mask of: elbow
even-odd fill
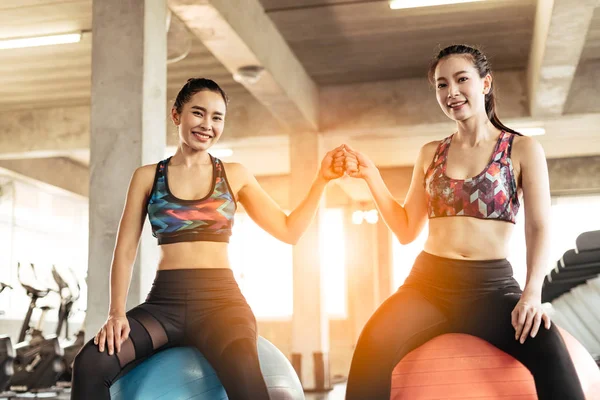
[[[299,242],[300,238],[300,236],[289,236],[282,239],[283,242],[290,245],[295,245]]]
[[[546,221],[534,221],[536,222],[532,222],[526,223],[525,230],[526,237],[527,236],[536,236],[544,234],[549,232],[550,231],[550,227],[548,222]]]
[[[415,232],[409,231],[411,232],[403,232],[400,234],[396,233],[395,235],[401,245],[407,245],[415,241],[417,237],[419,232]]]
[[[398,240],[401,245],[405,245],[409,244],[414,241],[414,238],[409,237],[405,235],[404,236],[398,235],[396,235],[396,236]]]

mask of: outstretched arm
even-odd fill
[[[307,195],[299,205],[288,215],[276,203],[260,186],[254,176],[240,164],[230,165],[236,170],[235,175],[244,182],[238,193],[239,201],[243,206],[249,216],[262,228],[277,239],[289,244],[296,244],[299,239],[309,226],[316,213],[320,200],[328,182],[343,175],[333,170],[333,163],[338,162],[343,162],[343,149],[339,147],[327,153],[322,161],[320,169]]]
[[[423,166],[429,145],[421,149],[414,167],[411,183],[403,206],[392,195],[382,178],[380,172],[373,162],[364,154],[345,145],[347,150],[346,163],[346,173],[352,177],[364,179],[368,186],[377,207],[384,221],[402,245],[412,242],[420,233],[427,219],[426,202],[426,194],[423,186],[424,172]]]

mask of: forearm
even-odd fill
[[[543,282],[548,268],[549,254],[549,229],[546,225],[534,228],[526,229],[527,261],[527,277],[524,292],[535,295],[541,295]]]
[[[401,243],[406,243],[410,241],[408,237],[408,219],[406,211],[393,196],[385,184],[378,170],[377,173],[375,173],[365,179],[378,210],[384,221],[389,228],[396,236]]]
[[[109,314],[114,314],[123,315],[126,311],[126,303],[135,257],[135,252],[130,251],[124,252],[115,251],[111,268],[110,281],[110,295]]]
[[[319,206],[320,202],[328,181],[324,179],[319,174],[313,183],[308,194],[298,206],[287,216],[286,220],[287,236],[291,243],[296,243],[309,226],[313,219]]]

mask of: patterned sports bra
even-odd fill
[[[180,242],[206,241],[223,242],[229,242],[236,209],[236,203],[225,173],[224,166],[219,159],[210,156],[213,166],[213,183],[209,194],[202,199],[194,200],[184,200],[176,198],[169,189],[167,173],[170,158],[160,161],[157,165],[153,187],[148,202],[147,209],[148,215],[152,228],[153,236],[157,237],[159,245]]]
[[[433,159],[426,172],[424,182],[425,188],[428,195],[428,209],[429,219],[434,218],[452,216],[466,216],[484,219],[495,219],[514,223],[520,206],[516,182],[511,157],[511,150],[515,134],[503,131],[499,137],[489,163],[483,171],[474,177],[463,180],[450,178],[445,174],[448,151],[454,134],[446,138],[439,144]]]

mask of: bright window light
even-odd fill
[[[545,133],[545,129],[540,127],[535,127],[531,128],[526,128],[516,129],[514,130],[526,136],[535,136],[544,135]]]
[[[402,9],[422,7],[434,6],[454,4],[474,2],[477,1],[483,1],[481,0],[392,0],[390,3],[390,9]]]
[[[35,37],[0,40],[0,49],[12,49],[32,47],[61,44],[72,43],[76,43],[80,41],[82,35],[80,31],[79,33],[66,34]]]
[[[395,292],[404,282],[408,276],[417,257],[423,249],[428,235],[428,225],[427,223],[417,238],[411,243],[404,245],[400,244],[398,240],[394,235],[392,238],[392,263],[393,267],[392,292]]]
[[[322,281],[325,287],[324,294],[324,300],[327,313],[330,317],[339,318],[346,318],[347,314],[346,267],[345,259],[344,220],[344,214],[342,209],[326,209],[323,214],[320,226],[321,241],[320,242],[320,249],[321,273],[324,275]]]
[[[233,155],[233,150],[228,148],[214,148],[216,149],[212,149],[208,152],[216,158],[224,158],[229,157]]]

